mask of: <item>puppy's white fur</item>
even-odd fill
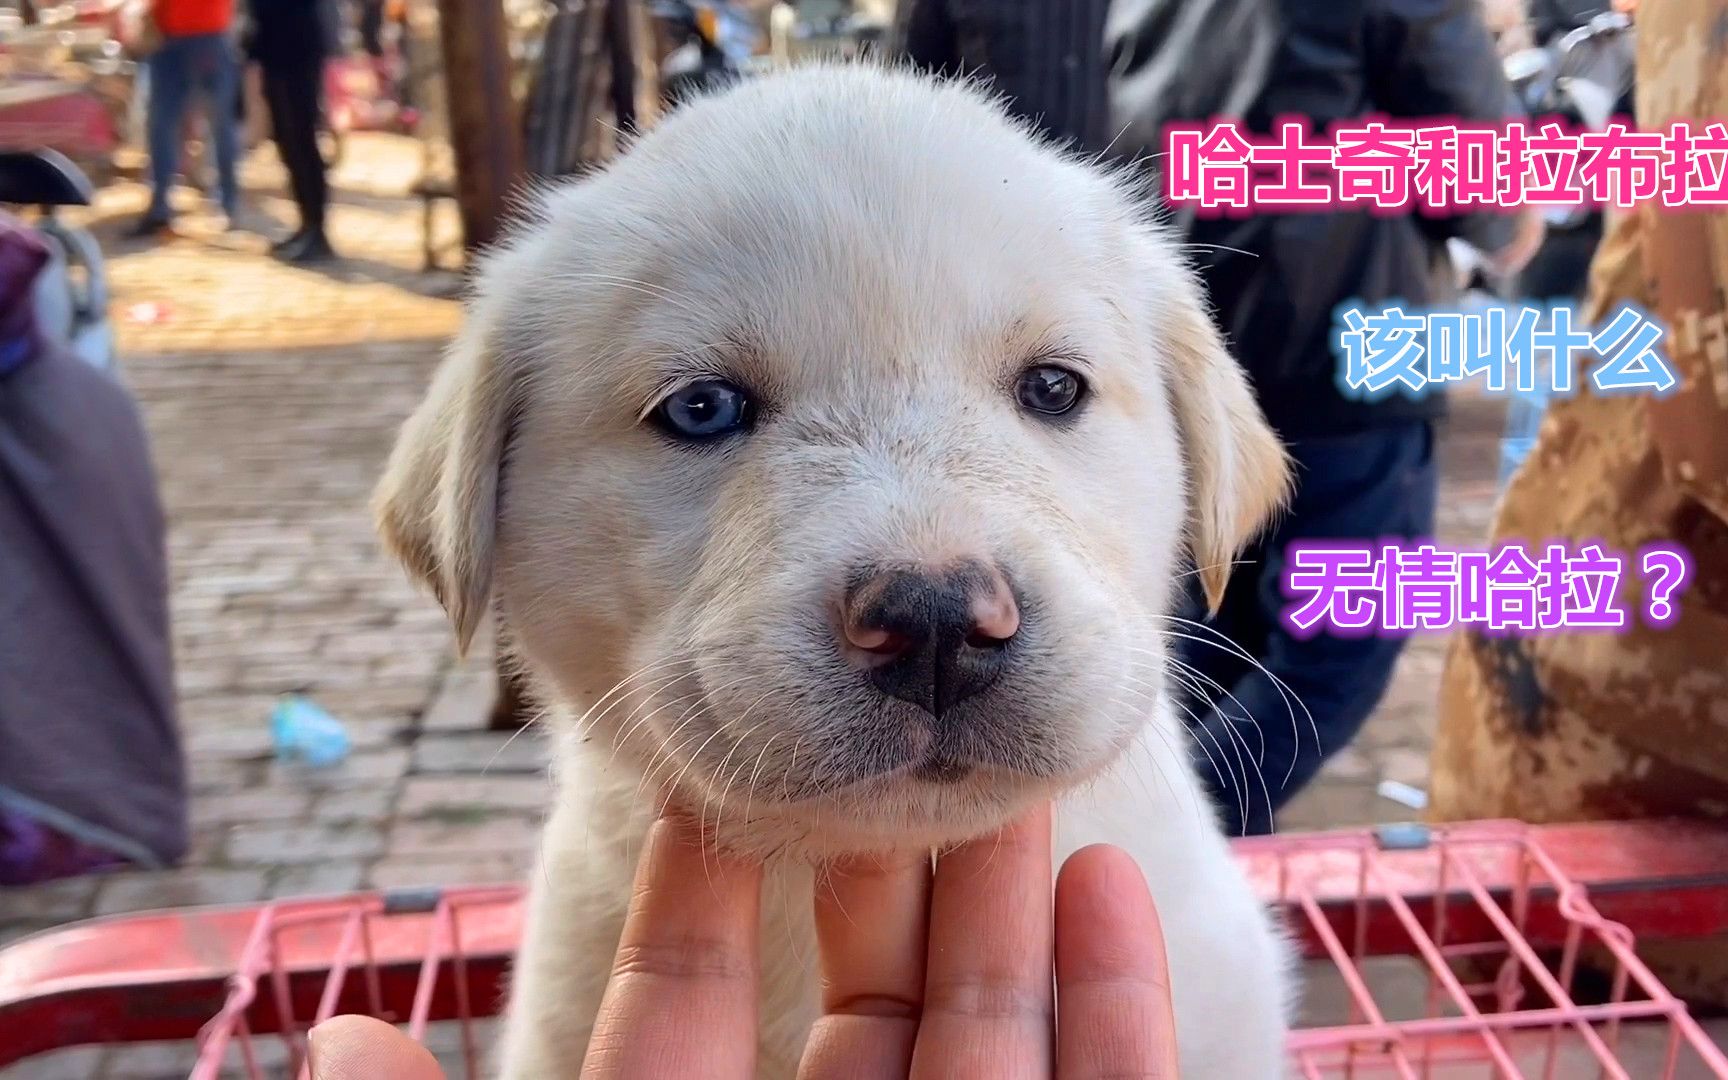
[[[1232,556],[1284,496],[1286,460],[1204,312],[1192,276],[1128,182],[1042,146],[974,89],[866,67],[818,67],[761,79],[676,113],[602,174],[542,194],[533,220],[484,264],[466,327],[402,435],[377,498],[385,539],[446,605],[465,644],[492,599],[555,717],[558,794],[544,838],[504,1039],[502,1073],[512,1080],[576,1075],[618,935],[640,842],[662,791],[701,812],[724,845],[768,858],[761,1074],[791,1075],[815,1001],[810,866],[835,853],[935,847],[986,834],[1037,800],[1060,794],[1058,856],[1096,840],[1126,846],[1148,874],[1168,938],[1185,1077],[1247,1079],[1277,1075],[1289,993],[1283,944],[1234,865],[1190,767],[1170,708],[1164,640],[1186,549],[1215,597]],[[1023,594],[1024,629],[1012,669],[941,734],[916,710],[874,691],[836,647],[830,614],[850,575],[879,564],[942,566],[962,558],[997,564]],[[705,449],[675,444],[644,419],[669,391],[707,376],[746,386],[761,404],[754,430]],[[1053,424],[1016,403],[1016,377],[1030,364],[1054,360],[1084,373],[1091,391],[1077,414]],[[924,782],[910,773],[938,738],[973,767],[960,783]]]

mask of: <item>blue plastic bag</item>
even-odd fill
[[[299,762],[314,768],[328,767],[340,763],[349,754],[350,742],[342,723],[312,702],[297,695],[286,695],[276,704],[271,717],[272,736],[276,755],[279,760]]]

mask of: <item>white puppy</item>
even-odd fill
[[[482,266],[468,324],[401,437],[378,496],[381,527],[394,552],[438,593],[465,644],[495,598],[512,642],[555,713],[558,794],[546,831],[504,1037],[502,1075],[514,1080],[576,1076],[619,933],[639,843],[664,790],[702,812],[725,846],[770,857],[764,921],[763,1076],[790,1075],[816,1002],[809,866],[837,853],[937,847],[988,833],[1036,802],[1060,794],[1058,856],[1095,840],[1125,846],[1147,872],[1168,937],[1184,1075],[1199,1080],[1256,1080],[1278,1074],[1289,991],[1284,946],[1238,871],[1189,766],[1170,701],[1165,641],[1187,551],[1215,596],[1233,556],[1284,495],[1286,459],[1206,315],[1188,268],[1125,179],[1053,152],[971,88],[865,67],[819,67],[763,78],[677,112],[603,173],[539,196],[532,220]]]

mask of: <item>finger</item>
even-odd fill
[[[594,1028],[582,1075],[589,1080],[656,1080],[699,1076],[719,1080],[746,1080],[753,1076],[757,1042],[758,936],[761,866],[731,859],[707,850],[691,827],[660,820],[649,833],[611,975]]]
[[[393,1025],[371,1017],[344,1014],[326,1021],[310,1031],[308,1047],[309,1072],[313,1080],[443,1080],[443,1072],[431,1053]]]
[[[997,1078],[1049,1076],[1053,1062],[1051,839],[1049,810],[1047,804],[997,835],[973,841],[938,860],[932,892],[923,1016],[913,1060],[912,1077]]]
[[[1161,926],[1143,875],[1130,856],[1116,848],[1098,844],[1075,853],[1063,867],[1056,886],[1055,917],[1059,1073],[1063,1080],[1132,1076],[1174,1080],[1178,1077],[1175,1031],[1165,946]]]
[[[922,1003],[931,874],[930,856],[919,854],[886,862],[870,859],[847,860],[831,866],[816,890],[815,925],[821,956],[824,1012],[812,1029],[798,1074],[801,1080],[905,1078],[910,1067]]]

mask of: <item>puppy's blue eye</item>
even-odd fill
[[[748,427],[754,412],[753,404],[745,392],[734,384],[718,379],[708,379],[692,383],[676,391],[663,400],[654,410],[653,418],[659,427],[670,436],[689,441],[706,441],[733,434]]]
[[[1052,416],[1068,413],[1081,401],[1086,389],[1085,381],[1074,371],[1055,365],[1045,364],[1032,367],[1022,373],[1016,391],[1019,404],[1029,411]]]

